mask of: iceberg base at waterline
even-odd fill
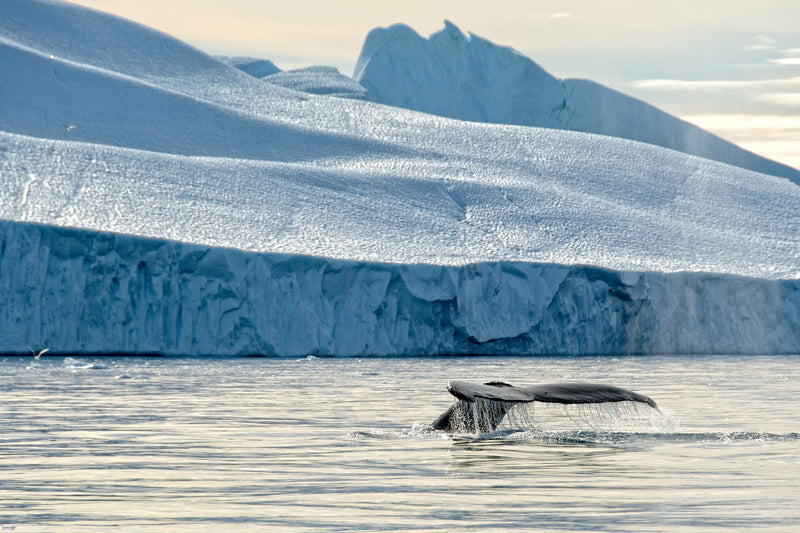
[[[25,353],[47,347],[51,353],[88,354],[113,353],[178,355],[365,356],[460,354],[800,353],[800,280],[773,280],[709,273],[620,272],[591,266],[504,262],[453,265],[373,263],[298,255],[255,253],[155,239],[29,223],[0,220],[0,353]]]

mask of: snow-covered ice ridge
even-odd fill
[[[307,93],[336,96],[346,98],[366,99],[367,90],[353,79],[342,74],[335,67],[321,66],[308,67],[286,71],[281,71],[275,64],[268,60],[261,60],[249,57],[227,56],[216,56],[219,60],[253,76],[264,80],[272,84]]]
[[[641,101],[591,81],[582,79],[558,79],[528,58],[510,48],[499,46],[474,34],[466,35],[457,27],[446,20],[445,28],[426,39],[404,24],[372,30],[366,39],[353,75],[368,91],[368,98],[373,101],[465,120],[546,127],[609,135],[645,142],[761,172],[788,178],[800,185],[800,171],[756,155]]]
[[[53,352],[116,352],[186,354],[366,355],[461,353],[798,352],[800,255],[800,187],[787,180],[621,138],[554,129],[461,121],[355,99],[311,94],[269,83],[161,33],[118,18],[61,2],[6,0],[0,4],[0,63],[15,73],[0,84],[0,354],[48,347]],[[340,81],[333,71],[325,71],[331,87]]]

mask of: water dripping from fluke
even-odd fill
[[[481,384],[459,381],[448,383],[448,390],[458,400],[431,424],[414,424],[410,429],[390,431],[379,429],[356,430],[348,434],[353,440],[444,439],[457,443],[493,442],[506,443],[520,442],[545,444],[617,446],[625,447],[663,443],[678,443],[781,442],[800,442],[800,433],[782,435],[759,432],[680,432],[679,421],[669,408],[660,407],[648,396],[615,386],[586,383],[565,383],[519,387],[496,381]]]
[[[587,383],[561,383],[520,387],[497,381],[478,383],[462,381],[451,381],[448,385],[448,391],[458,400],[431,424],[432,428],[450,434],[472,434],[478,436],[513,429],[544,431],[586,430],[609,432],[658,432],[673,431],[678,427],[674,417],[659,408],[654,400],[645,395],[611,385]]]

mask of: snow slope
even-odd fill
[[[446,21],[445,28],[425,39],[403,24],[373,30],[367,37],[355,69],[354,78],[367,88],[372,101],[465,120],[546,127],[616,136],[648,143],[723,162],[759,172],[785,177],[800,185],[800,171],[753,154],[643,102],[588,80],[556,78],[529,59],[510,48],[498,46],[476,35],[465,36],[455,25]]]
[[[278,160],[193,157],[0,133],[0,171],[4,182],[0,198],[2,218],[141,235],[258,252],[279,252],[381,262],[456,265],[507,260],[567,264],[589,264],[618,270],[697,271],[775,278],[800,278],[798,238],[800,234],[800,189],[787,181],[621,139],[532,128],[484,126],[416,114],[411,128],[397,127],[410,137],[404,144],[370,151],[361,140],[340,143],[348,150],[331,152],[331,146],[285,147]],[[475,145],[492,147],[488,152],[475,154]]]
[[[318,66],[282,71],[272,61],[246,57],[216,56],[219,60],[236,68],[256,78],[262,79],[269,83],[294,90],[312,94],[328,95],[349,98],[365,99],[367,95],[366,89],[349,77],[342,74],[335,67]]]
[[[216,56],[216,58],[225,63],[235,67],[244,72],[257,78],[262,78],[282,71],[272,61],[244,56]]]
[[[18,75],[0,78],[0,353],[48,347],[53,353],[119,352],[181,354],[372,355],[450,353],[790,352],[800,350],[800,189],[789,181],[626,139],[560,130],[461,121],[357,100],[304,93],[267,83],[160,33],[117,18],[58,2],[5,0],[0,6],[0,62]]]
[[[264,77],[264,81],[284,87],[312,94],[328,95],[348,98],[365,99],[367,95],[366,89],[352,79],[343,75],[335,67],[317,66],[275,73]]]

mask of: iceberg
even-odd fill
[[[463,354],[797,353],[800,343],[800,188],[790,180],[624,138],[553,128],[468,121],[302,89],[290,79],[282,87],[138,24],[66,3],[44,0],[7,0],[0,5],[0,60],[14,72],[0,87],[0,353],[105,354],[337,356]],[[317,80],[342,81],[334,70],[310,69]]]
[[[365,41],[353,77],[368,90],[368,98],[372,101],[464,120],[556,128],[615,136],[644,142],[760,172],[788,178],[800,185],[800,171],[756,155],[644,102],[589,80],[556,78],[533,61],[511,48],[499,46],[474,34],[466,35],[451,22],[445,20],[445,28],[426,39],[407,26],[400,24],[372,30]]]

